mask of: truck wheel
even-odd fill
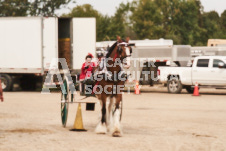
[[[13,83],[12,78],[10,75],[6,74],[1,74],[1,83],[3,91],[8,91],[12,90]]]
[[[179,77],[173,77],[169,79],[167,83],[168,92],[171,93],[180,93],[182,89],[182,85],[179,79],[177,78]]]
[[[186,86],[188,87],[185,87],[186,91],[191,94],[193,93],[194,89],[194,88],[190,86]]]

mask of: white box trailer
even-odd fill
[[[80,72],[81,64],[80,62],[84,60],[88,52],[95,53],[96,31],[96,23],[95,18],[68,18],[46,17],[2,17],[0,20],[0,73],[4,90],[12,90],[14,82],[19,83],[22,88],[27,89],[35,89],[37,82],[42,81],[43,77],[48,70],[53,58],[66,58],[67,63],[71,70],[75,71],[74,74]],[[53,66],[58,67],[58,63]]]
[[[0,18],[0,53],[1,51],[0,60],[0,72],[17,73],[41,73],[43,68],[43,50],[42,44],[43,46],[42,19],[40,18],[14,18],[8,17],[10,18]]]

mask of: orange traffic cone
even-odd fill
[[[140,94],[139,82],[137,80],[136,82],[134,94]]]
[[[196,82],[194,89],[193,96],[199,96],[199,92],[198,83]]]

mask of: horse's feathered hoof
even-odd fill
[[[116,132],[113,132],[112,136],[115,137],[121,137],[122,136],[120,132],[118,131],[114,131]]]
[[[97,126],[95,130],[96,133],[99,134],[106,134],[107,133],[107,129],[105,124],[103,124],[100,122]]]

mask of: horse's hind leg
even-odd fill
[[[113,127],[112,134],[114,137],[118,137],[122,136],[122,133],[120,121],[121,112],[120,111],[120,103],[122,100],[122,94],[117,94],[116,98],[115,111],[114,109],[113,120]]]
[[[101,111],[102,115],[101,120],[98,124],[95,130],[96,133],[101,134],[106,134],[107,133],[106,122],[106,96],[102,97],[102,110]]]

